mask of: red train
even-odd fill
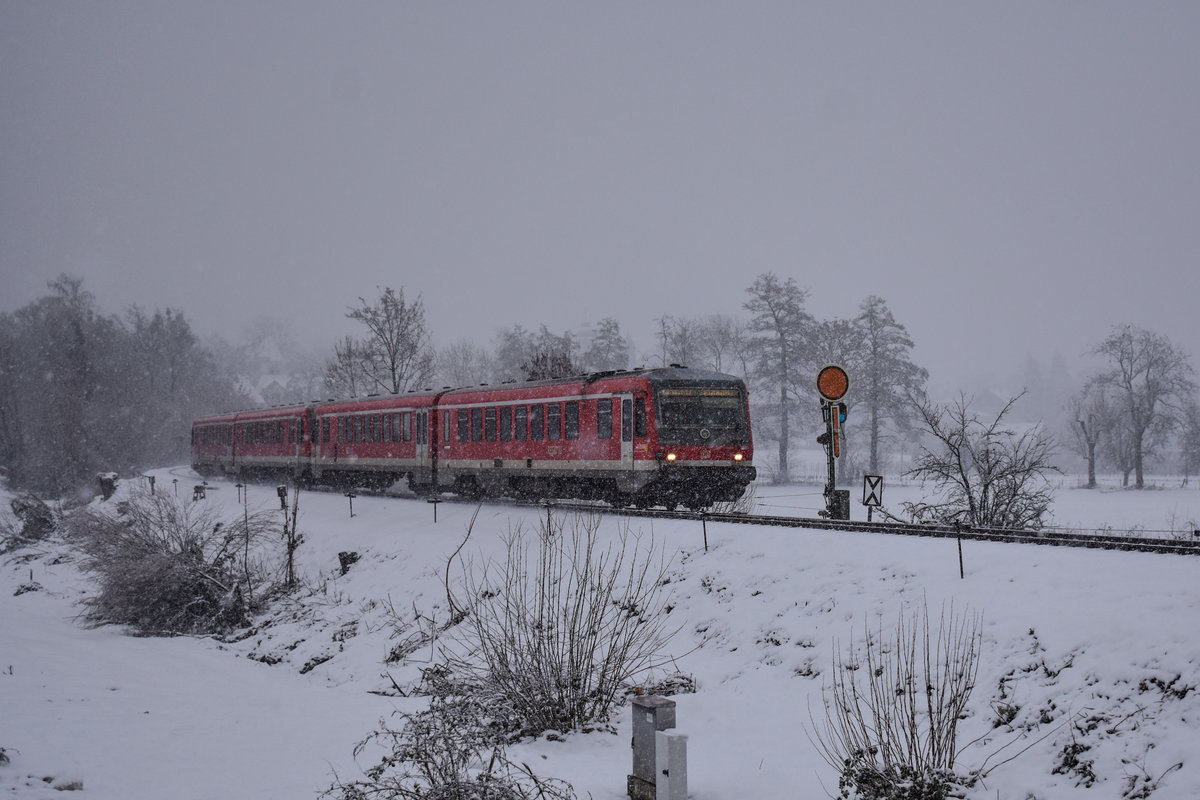
[[[571,378],[345,400],[234,413],[196,419],[192,433],[192,467],[203,475],[280,476],[333,485],[386,487],[403,476],[419,495],[446,491],[471,496],[509,496],[528,499],[558,498],[601,499],[616,505],[704,508],[717,501],[738,499],[755,476],[746,387],[740,378],[673,365],[669,368],[605,372]]]

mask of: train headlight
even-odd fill
[[[667,462],[673,462],[677,459],[677,455],[674,453],[667,453],[666,458]]]
[[[739,462],[743,460],[743,454],[741,453],[737,453],[733,455],[733,460]]]

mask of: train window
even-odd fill
[[[373,443],[378,443],[382,441],[382,420],[381,415],[373,415],[369,418],[370,434],[370,441]]]
[[[443,418],[443,441],[447,443],[451,441],[451,411],[444,411]]]
[[[416,413],[416,440],[418,444],[426,444],[428,441],[429,415],[427,411]]]
[[[613,417],[613,403],[612,398],[602,398],[597,401],[597,439],[612,439]]]
[[[528,422],[528,407],[522,405],[515,408],[514,413],[515,426],[514,435],[514,440],[519,441],[526,441]]]
[[[459,409],[457,413],[457,423],[458,435],[457,437],[459,442],[465,442],[469,441],[469,411],[466,409]]]
[[[496,441],[497,437],[497,412],[495,407],[490,407],[484,410],[485,439],[490,442]]]
[[[621,408],[621,433],[622,441],[627,442],[632,441],[633,428],[632,411],[632,400],[623,398]]]
[[[412,412],[404,412],[401,416],[401,426],[402,438],[404,442],[411,442],[413,438],[412,431]]]
[[[565,438],[569,440],[577,440],[579,437],[579,418],[580,406],[579,401],[569,401],[564,404],[564,418]]]
[[[340,416],[337,420],[337,443],[343,443],[346,441],[345,432],[345,418]]]
[[[647,435],[648,429],[645,402],[645,397],[637,397],[635,400],[635,435],[638,437],[643,437]]]
[[[323,443],[330,443],[331,425],[330,421],[327,417],[321,420],[321,436],[320,441]]]
[[[530,407],[530,415],[529,419],[530,431],[530,440],[535,441],[541,441],[544,437],[544,413],[545,407],[542,405],[535,405]]]
[[[383,425],[382,434],[383,442],[388,443],[393,442],[393,435],[396,441],[399,441],[400,433],[399,429],[395,424],[395,414],[384,414],[382,417]]]
[[[550,441],[556,441],[562,438],[562,424],[561,426],[562,407],[560,403],[549,403],[547,406],[547,439]]]
[[[474,408],[470,410],[471,437],[471,441],[476,442],[482,441],[483,437],[483,408]]]
[[[510,406],[504,406],[499,409],[499,437],[501,441],[511,441],[512,437],[512,420],[513,408]]]

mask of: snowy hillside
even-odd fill
[[[707,524],[708,551],[699,522],[632,520],[630,526],[670,556],[671,619],[678,627],[671,670],[693,678],[698,691],[676,696],[678,729],[688,735],[689,784],[694,800],[742,798],[817,798],[836,793],[837,776],[819,757],[805,730],[822,719],[822,693],[834,655],[870,627],[889,629],[901,611],[926,605],[934,617],[949,606],[982,614],[983,652],[979,681],[960,731],[963,769],[1025,753],[996,769],[972,798],[1200,798],[1200,558],[964,542],[965,580],[954,541]],[[346,498],[333,492],[305,492],[300,500],[301,566],[306,588],[237,640],[135,638],[113,627],[89,629],[79,622],[80,602],[92,589],[58,541],[0,556],[0,747],[11,763],[0,763],[0,796],[25,799],[71,796],[109,800],[314,798],[334,777],[357,777],[352,748],[395,709],[415,710],[423,700],[398,693],[412,685],[432,655],[421,634],[449,616],[442,575],[476,508],[465,504],[432,505],[413,498],[356,497],[351,519]],[[613,730],[525,741],[509,755],[597,800],[623,799],[631,763],[629,706],[618,711]],[[1200,490],[1181,488],[1142,492],[1059,490],[1054,511],[1057,524],[1182,529],[1200,519]],[[546,511],[485,505],[463,553],[477,561],[503,553],[500,537],[518,524],[531,531]],[[231,518],[242,514],[233,483],[217,482],[206,498]],[[272,486],[251,486],[250,508],[279,509]],[[789,504],[789,490],[761,487],[757,495],[775,513]],[[341,576],[338,552],[357,552],[361,558]],[[157,472],[159,492],[187,470]],[[603,528],[611,537],[621,522],[608,520]],[[905,491],[889,489],[889,506]]]

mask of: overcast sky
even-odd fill
[[[43,2],[0,0],[0,312],[14,309],[46,293],[46,281],[63,272],[83,277],[106,312],[130,305],[183,308],[198,329],[238,337],[246,320],[262,314],[296,318],[302,336],[319,343],[350,331],[345,307],[389,284],[423,296],[437,343],[468,337],[486,345],[501,326],[546,324],[556,332],[612,315],[650,352],[654,317],[738,312],[755,275],[770,270],[811,290],[809,309],[819,318],[852,316],[865,296],[881,295],[917,341],[916,357],[941,383],[1008,371],[1030,354],[1074,361],[1120,322],[1151,327],[1197,357],[1200,334],[1200,3],[1057,2],[1005,3],[603,2]]]

